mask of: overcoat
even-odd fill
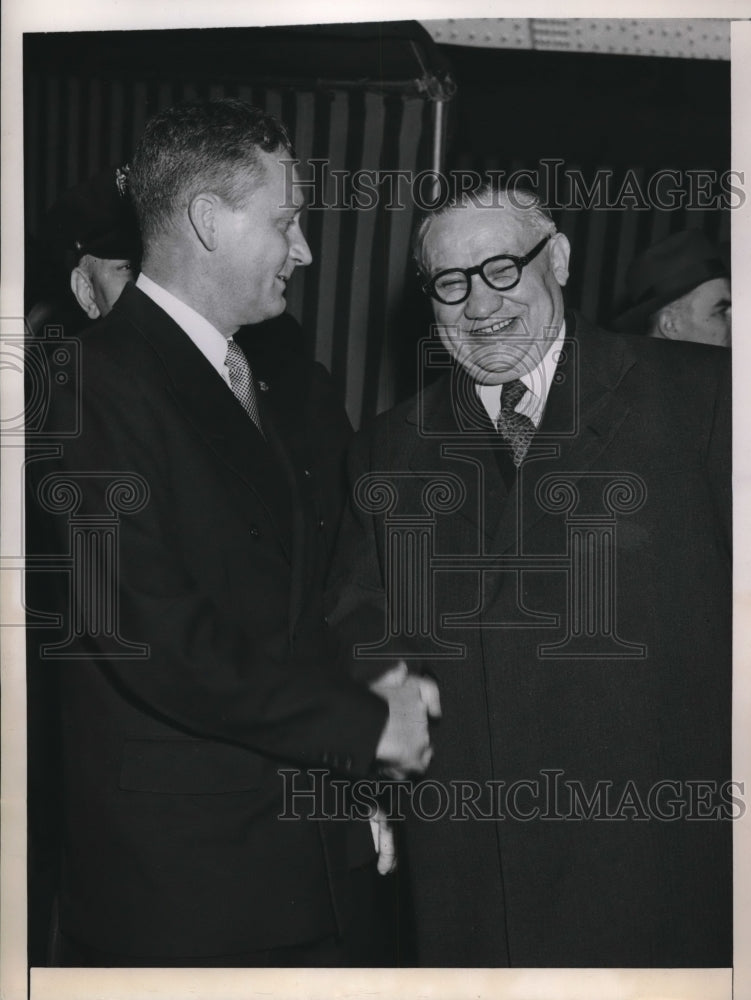
[[[540,428],[517,475],[468,378],[454,367],[354,439],[350,458],[352,501],[344,518],[332,588],[332,611],[355,670],[368,676],[399,656],[438,679],[444,716],[434,732],[435,756],[424,782],[390,802],[403,827],[414,902],[420,964],[434,966],[725,966],[731,963],[731,821],[744,807],[730,781],[731,695],[730,386],[728,353],[718,349],[609,334],[568,313],[564,346]]]

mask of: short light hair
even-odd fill
[[[426,213],[419,221],[414,234],[412,245],[413,256],[420,271],[426,273],[424,254],[425,241],[434,222],[452,212],[466,208],[475,207],[480,211],[498,207],[508,211],[521,223],[531,236],[541,238],[557,231],[549,211],[544,205],[538,195],[526,188],[501,186],[496,183],[486,182],[477,190],[470,192],[464,192],[442,205],[437,209]]]
[[[273,116],[245,102],[231,98],[191,101],[163,110],[150,119],[134,155],[129,176],[129,188],[136,211],[145,248],[170,228],[177,213],[186,209],[193,197],[202,190],[210,189],[234,206],[240,204],[253,188],[253,180],[259,176],[259,151],[273,152],[280,148],[294,156],[292,142],[285,126]]]

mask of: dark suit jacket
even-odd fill
[[[72,621],[67,589],[63,596],[64,625],[76,631],[61,660],[47,657],[45,668],[60,673],[64,783],[64,851],[61,898],[61,928],[84,943],[114,953],[172,956],[211,956],[314,940],[342,929],[348,904],[343,825],[312,820],[278,820],[284,806],[279,766],[320,767],[355,776],[368,772],[385,718],[385,704],[352,681],[337,658],[322,611],[322,580],[340,507],[340,457],[349,428],[324,370],[290,354],[282,359],[261,345],[256,369],[265,441],[221,378],[178,326],[140,290],[128,286],[111,315],[82,337],[80,378],[54,392],[48,426],[69,416],[74,392],[80,401],[80,434],[62,440],[62,457],[30,463],[36,497],[47,473],[61,474],[81,493],[73,509],[47,515],[58,552],[67,553],[78,528],[96,534],[117,509],[115,601],[103,600],[101,583],[91,587],[90,567],[105,565],[106,552],[90,546],[79,580],[81,622]],[[109,489],[121,474],[138,477],[123,491]],[[304,772],[295,785],[305,790],[311,779]],[[59,643],[61,633],[36,637]]]
[[[377,644],[356,658],[355,669],[374,672],[384,661],[367,656],[410,654],[439,681],[443,710],[428,778],[444,787],[426,787],[421,813],[438,813],[433,822],[407,815],[406,834],[421,965],[478,966],[723,966],[731,963],[731,789],[712,795],[730,776],[731,610],[729,358],[722,350],[607,334],[569,315],[565,348],[540,428],[518,477],[468,380],[455,369],[354,439],[350,474],[360,493],[343,522],[335,584],[336,618],[347,646]],[[444,558],[431,575],[418,568],[425,556],[404,557],[397,573],[393,554],[412,531],[411,550]],[[371,471],[390,479],[398,500],[363,479]],[[522,557],[518,564],[482,564],[479,554]],[[386,577],[394,583],[389,633],[384,610]],[[478,788],[475,807],[454,803]],[[445,485],[431,496],[426,484],[442,477]]]

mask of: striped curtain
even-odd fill
[[[76,75],[50,76],[34,71],[27,74],[25,96],[26,232],[35,233],[44,214],[62,192],[108,166],[129,161],[147,119],[159,109],[192,97],[240,97],[278,116],[289,126],[303,170],[308,161],[327,162],[323,202],[335,208],[308,208],[302,223],[315,260],[309,268],[298,270],[288,289],[288,308],[314,340],[314,354],[332,373],[343,394],[350,418],[356,427],[393,403],[404,393],[399,371],[399,352],[391,349],[405,316],[403,301],[409,265],[409,241],[414,218],[408,192],[399,208],[388,208],[384,190],[370,207],[346,206],[330,179],[332,171],[421,171],[431,166],[434,123],[434,102],[414,93],[385,93],[342,84],[305,89],[236,83],[193,83],[182,80],[153,81],[94,79]]]

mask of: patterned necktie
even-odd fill
[[[496,427],[500,434],[511,446],[514,465],[519,467],[525,456],[535,432],[535,425],[529,417],[516,412],[516,408],[527,391],[527,387],[518,379],[503,384],[501,395],[501,408]]]
[[[258,407],[253,377],[246,357],[242,349],[235,343],[233,339],[229,338],[227,344],[226,366],[228,370],[231,389],[259,430],[263,435]]]

